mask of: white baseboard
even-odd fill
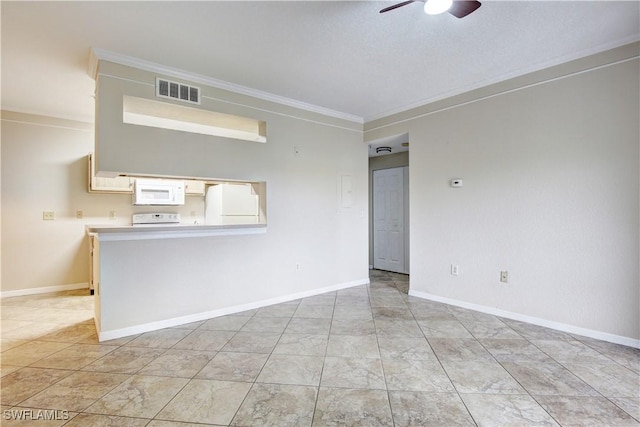
[[[64,285],[60,285],[44,287],[32,288],[0,292],[0,298],[4,298],[30,295],[64,291],[80,289],[88,289],[90,284],[86,283],[81,283]]]
[[[560,331],[587,337],[640,349],[640,340],[608,333],[579,327],[571,325],[503,310],[471,303],[422,292],[410,290],[408,295],[416,297],[447,304],[501,317],[533,324]]]
[[[255,302],[199,313],[137,325],[129,327],[105,331],[98,332],[99,341],[104,341],[157,330],[186,324],[232,314],[276,304],[282,303],[344,289],[362,285],[366,285],[370,283],[368,278],[326,287],[297,293]]]

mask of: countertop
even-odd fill
[[[266,233],[267,228],[266,224],[211,225],[205,224],[147,224],[125,225],[121,224],[115,225],[106,224],[90,225],[86,225],[86,230],[89,235],[95,235],[102,241],[136,240],[178,238],[232,235],[261,234]]]

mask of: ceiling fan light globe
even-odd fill
[[[425,2],[424,9],[425,13],[431,15],[435,15],[443,13],[450,9],[452,5],[453,1],[451,0],[428,0]]]

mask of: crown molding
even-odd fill
[[[364,122],[369,123],[398,114],[407,113],[415,109],[477,90],[518,78],[544,70],[582,59],[601,54],[620,48],[636,44],[640,42],[640,38],[636,35],[613,42],[597,46],[548,61],[539,63],[532,66],[515,71],[498,75],[490,79],[478,82],[468,86],[459,88],[453,91],[442,93],[434,97],[422,100],[395,108],[386,110],[372,116],[364,117]],[[605,62],[607,63],[588,66],[580,71],[587,71],[618,62],[618,61]],[[567,72],[566,76],[574,74],[579,71]],[[547,79],[538,83],[543,83],[554,79]],[[636,54],[633,58],[637,58],[640,56]],[[630,58],[625,55],[624,59]]]
[[[322,107],[263,91],[235,84],[203,75],[164,65],[94,47],[91,51],[89,60],[88,73],[95,80],[98,72],[98,61],[103,60],[155,73],[161,74],[228,91],[283,105],[332,117],[364,125],[364,119],[358,116]]]

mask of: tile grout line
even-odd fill
[[[396,419],[391,402],[390,390],[389,390],[385,368],[382,358],[382,352],[380,348],[380,343],[378,331],[376,327],[376,322],[375,317],[373,314],[373,308],[371,298],[371,293],[369,292],[369,304],[371,309],[372,315],[372,319],[374,326],[374,331],[379,354],[380,358],[380,363],[382,370],[382,374],[385,386],[385,390],[391,416],[391,420],[394,426],[396,425]],[[394,285],[395,288],[395,282]]]
[[[76,373],[94,373],[117,374],[118,372],[84,370],[85,368],[100,360],[109,357],[112,353],[121,349],[125,350],[129,349],[146,350],[162,350],[150,360],[138,367],[134,371],[122,373],[127,376],[123,381],[109,389],[101,393],[101,397],[99,397],[82,410],[77,412],[75,416],[82,414],[94,414],[91,412],[84,412],[91,406],[125,382],[136,376],[151,376],[163,378],[166,376],[159,374],[146,374],[141,372],[159,359],[166,355],[172,350],[184,350],[175,348],[181,342],[191,336],[197,331],[205,331],[208,329],[201,329],[207,321],[203,321],[200,325],[192,329],[188,328],[189,332],[183,337],[169,347],[136,346],[133,342],[144,334],[139,334],[126,341],[120,342],[114,349],[83,366],[76,369],[56,368],[42,368],[31,366],[58,354],[62,357],[63,352],[72,347],[86,345],[95,345],[94,343],[86,342],[89,338],[85,337],[72,341],[66,341],[66,338],[61,338],[62,342],[58,340],[54,341],[43,340],[43,337],[49,335],[46,333],[33,339],[25,340],[16,347],[12,347],[8,350],[19,347],[30,342],[56,343],[68,345],[47,355],[42,357],[26,366],[17,366],[15,371],[9,369],[9,375],[26,368],[31,369],[61,371],[72,371],[69,374],[52,383],[45,386],[45,388],[30,395],[19,403],[14,405],[7,405],[13,407],[22,407],[27,408],[22,403],[55,386]],[[594,377],[594,381],[583,380],[578,373],[583,371],[574,371],[568,367],[572,363],[562,358],[565,362],[560,362],[558,358],[553,356],[555,349],[550,347],[545,351],[535,343],[535,339],[528,338],[525,334],[506,322],[503,322],[508,329],[513,331],[523,339],[523,341],[537,350],[570,374],[574,378],[582,384],[586,385],[589,389],[594,391],[594,396],[582,396],[587,399],[592,398],[602,399],[602,405],[606,401],[611,409],[611,414],[617,414],[618,412],[628,420],[637,420],[637,416],[634,416],[621,406],[615,403],[612,399],[617,399],[617,397],[607,397],[607,395],[618,396],[614,393],[609,393],[605,394],[590,384],[601,384],[599,377]],[[622,376],[625,380],[637,378],[638,372],[624,365],[623,362],[632,363],[634,362],[633,355],[631,352],[627,362],[627,354],[614,348],[607,354],[605,347],[601,348],[595,345],[596,343],[592,345],[579,339],[574,336],[568,340],[563,340],[559,339],[562,342],[568,342],[572,341],[580,344],[580,348],[584,347],[592,350],[596,353],[605,357],[611,362],[611,366],[617,367],[612,374],[606,374],[602,380],[618,378],[618,368],[630,373],[630,377]],[[548,419],[560,422],[553,415],[542,406],[536,397],[508,370],[502,364],[508,361],[505,358],[502,363],[498,359],[498,355],[488,349],[492,347],[489,342],[483,342],[484,339],[477,336],[478,330],[482,336],[485,333],[483,328],[476,330],[476,334],[472,333],[468,326],[469,322],[461,322],[460,315],[467,312],[452,312],[448,310],[469,334],[473,341],[477,342],[491,357],[491,359],[507,372],[512,379],[516,383],[524,390],[524,394],[515,394],[518,396],[527,396],[551,418]],[[395,285],[395,290],[402,296],[402,306],[397,306],[407,310],[411,313],[413,321],[417,324],[423,338],[429,347],[440,367],[443,371],[452,385],[453,383],[449,375],[442,363],[442,360],[434,350],[424,330],[418,322],[418,315],[417,306],[412,308],[410,296],[405,296],[400,286],[402,285],[399,281],[392,278],[386,278],[383,276],[376,276],[376,281],[388,282],[390,289]],[[382,360],[381,338],[376,327],[376,316],[374,316],[372,301],[373,298],[381,298],[375,303],[392,304],[396,301],[384,301],[385,293],[378,294],[375,287],[373,289],[370,285],[366,285],[366,290],[372,322],[376,336],[377,349],[379,356],[387,399],[391,412],[392,422],[396,425],[396,418],[393,410],[391,407],[391,398],[383,361]],[[222,349],[238,334],[244,325],[237,329],[239,330],[227,332],[233,332],[227,340],[216,351],[211,351],[212,357],[201,367],[195,373],[179,377],[186,380],[185,384],[177,391],[151,419],[132,416],[123,416],[126,418],[135,418],[148,421],[146,423],[151,423],[157,416],[162,411],[187,387],[218,354],[222,353]],[[320,378],[316,388],[317,392],[311,422],[315,421],[315,417],[320,395],[320,391],[325,368],[325,363],[328,352],[329,344],[333,329],[333,324],[334,318],[338,304],[338,297],[337,292],[334,292],[331,317],[329,324],[329,330],[327,334],[327,342],[324,351],[322,367],[320,371]],[[237,416],[238,412],[247,399],[252,387],[256,384],[257,379],[265,367],[267,362],[274,353],[276,347],[283,337],[287,329],[294,321],[295,311],[290,315],[276,342],[269,353],[267,353],[267,358],[257,375],[249,383],[251,387],[240,403],[236,411],[231,419],[232,421]],[[501,395],[498,393],[482,393],[481,391],[476,393],[463,393],[462,395],[454,385],[454,389],[458,399],[462,401],[463,406],[473,422],[477,424],[476,420],[471,413],[465,402],[462,398],[463,395],[476,394],[482,396]],[[257,318],[258,311],[254,311],[249,317],[250,319]],[[562,393],[557,397],[566,396],[571,399],[573,395]],[[392,305],[381,305],[380,308],[392,308],[396,306]],[[392,334],[400,332],[402,330],[391,330]],[[532,358],[527,360],[532,364],[536,361]],[[344,389],[352,389],[346,385],[345,387],[337,387]],[[296,311],[300,306],[302,298],[296,307]],[[167,328],[172,329],[184,330],[186,328]],[[53,330],[49,333],[54,335],[57,331]],[[387,286],[381,286],[380,290],[384,290]],[[568,353],[569,357],[573,357],[574,353]],[[620,405],[628,406],[625,401]],[[186,351],[197,351],[195,350],[183,349]],[[95,334],[89,336],[95,339]],[[622,392],[628,389],[621,388]],[[554,350],[549,354],[549,349]],[[78,323],[79,324],[86,323],[86,321]],[[532,329],[532,333],[537,332]],[[557,341],[558,339],[554,339],[551,341]],[[527,357],[525,353],[522,357]],[[624,399],[624,395],[619,397]],[[96,414],[101,416],[106,414]],[[596,366],[588,365],[594,368]],[[103,344],[109,345],[107,342]],[[558,412],[554,409],[554,413]],[[495,331],[500,333],[500,330]],[[202,420],[197,422],[203,422]]]
[[[576,396],[585,398],[598,397],[603,398],[625,413],[628,413],[626,411],[595,387],[568,368],[565,364],[546,352],[541,348],[537,346],[533,341],[526,340],[532,345],[553,360],[564,369],[580,381],[596,392],[599,396],[592,396],[588,395],[582,396]],[[603,354],[597,350],[578,340],[574,340],[584,345],[610,360],[618,366],[628,370],[625,366],[619,364],[614,360]],[[544,408],[538,401],[534,395],[530,396],[544,409]],[[640,423],[640,420],[631,414],[628,414],[634,419]],[[551,417],[555,419],[550,413]],[[629,370],[630,372],[634,371]],[[559,423],[559,421],[555,420]]]
[[[333,303],[331,319],[327,336],[327,341],[322,359],[322,366],[318,383],[316,397],[314,404],[313,412],[311,418],[311,426],[313,426],[316,416],[319,398],[320,398],[320,391],[322,387],[322,380],[324,373],[326,359],[328,351],[329,341],[331,337],[331,331],[333,327],[333,320],[334,318],[338,295],[336,290],[336,295]]]
[[[437,353],[433,348],[431,343],[429,339],[421,328],[420,329],[424,337],[427,342],[437,361],[441,369],[447,377],[455,392],[455,393],[467,412],[472,422],[478,427],[478,423],[473,415],[469,409],[467,404],[462,397],[461,394],[451,378],[449,373],[445,368],[440,358]],[[457,316],[446,307],[448,312],[453,315],[457,320]],[[473,336],[467,329],[465,325],[460,322],[464,329],[468,332]],[[414,317],[415,321],[419,324],[413,312],[409,306],[411,312]]]

